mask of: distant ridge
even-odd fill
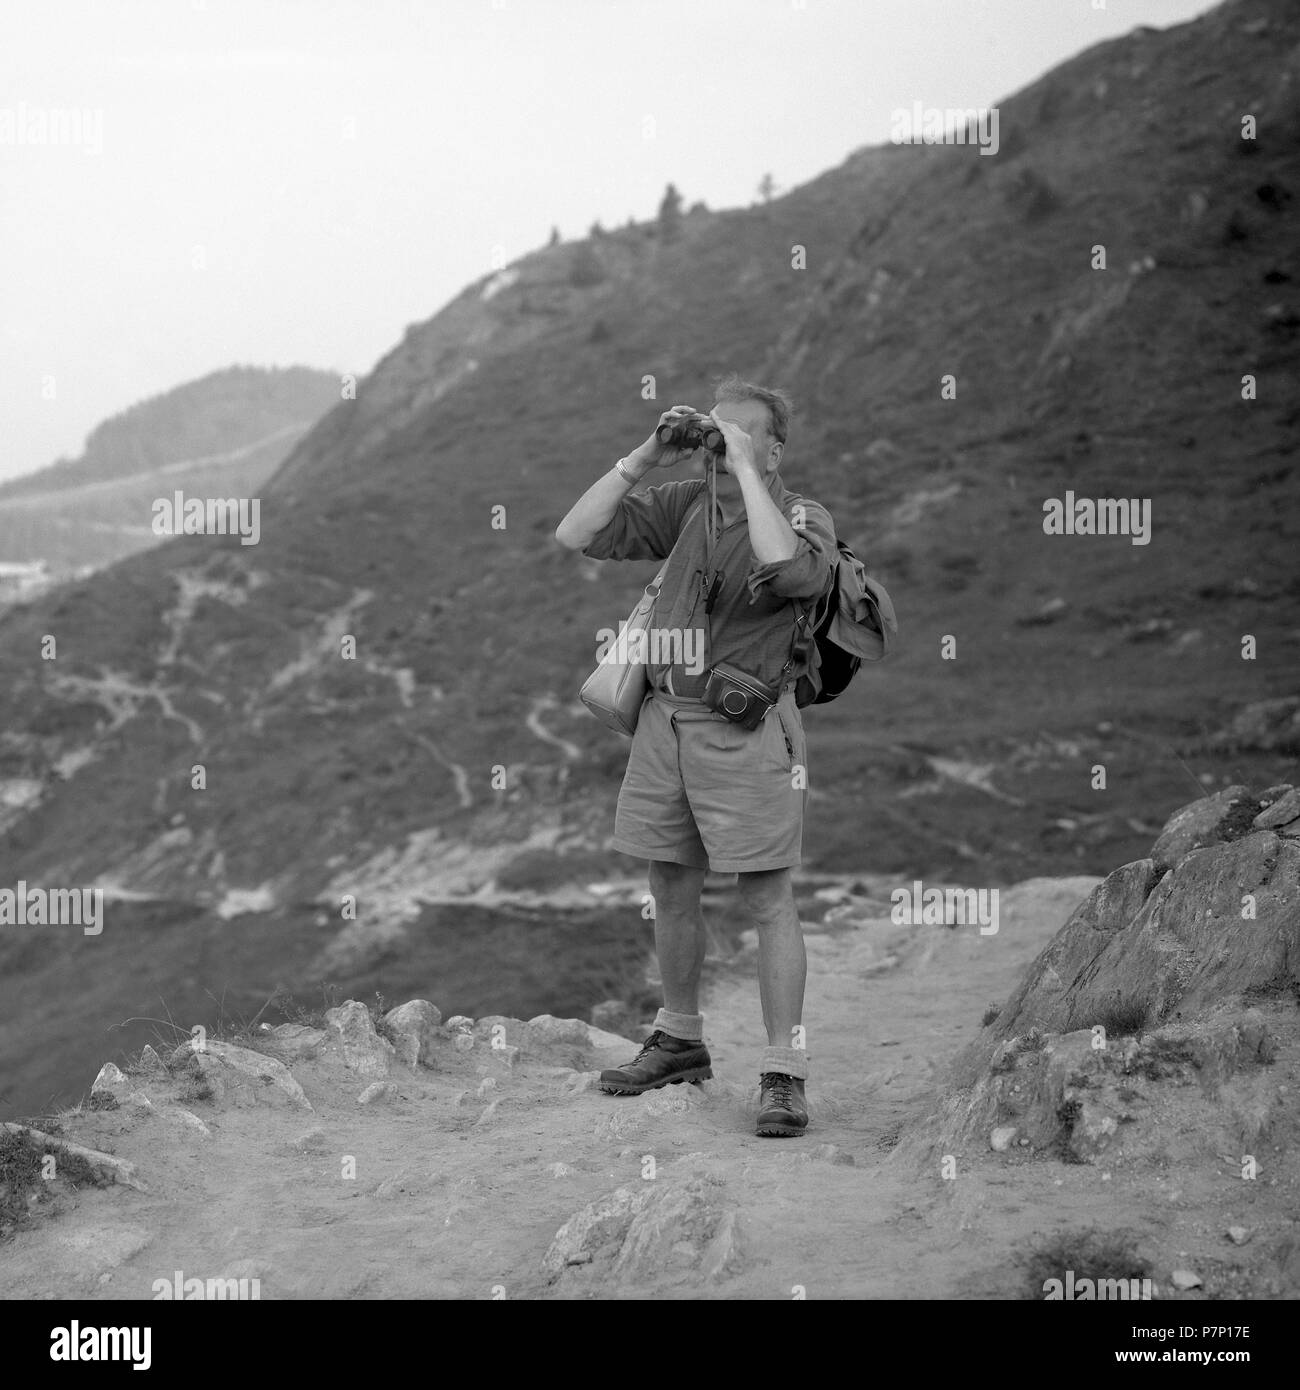
[[[159,542],[150,528],[152,498],[180,487],[197,496],[224,496],[258,490],[312,425],[340,396],[337,376],[303,367],[265,368],[236,365],[142,401],[93,429],[83,454],[0,484],[0,562],[45,562],[53,580],[100,567]]]

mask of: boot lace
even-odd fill
[[[766,1107],[776,1106],[785,1109],[792,1109],[794,1097],[792,1079],[788,1075],[777,1073],[766,1073],[761,1077],[763,1097]]]
[[[630,1065],[634,1066],[659,1046],[659,1040],[665,1035],[660,1031],[655,1031],[650,1034],[643,1044],[641,1049]]]

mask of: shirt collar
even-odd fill
[[[778,468],[766,476],[766,489],[779,508],[783,494],[786,490]],[[708,494],[708,482],[707,477],[704,479],[700,497],[704,500],[707,508]],[[737,516],[736,521],[743,519],[744,511],[742,506],[741,513]],[[719,502],[719,512],[721,512],[721,502]]]

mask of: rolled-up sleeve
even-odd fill
[[[831,515],[819,504],[805,501],[798,504],[803,509],[802,526],[796,527],[797,547],[794,555],[785,560],[755,565],[747,577],[752,603],[764,597],[779,601],[818,598],[826,592],[832,580],[838,558],[837,544]],[[794,527],[793,508],[786,511],[786,519]]]
[[[679,532],[685,504],[690,499],[682,494],[691,490],[689,484],[670,482],[625,496],[609,522],[595,534],[581,553],[592,559],[607,560],[664,559],[670,554]]]

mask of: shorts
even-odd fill
[[[642,707],[617,805],[612,848],[634,857],[732,874],[800,867],[803,813],[807,781],[806,740],[793,689],[789,688],[754,731],[741,728],[696,701],[685,701],[653,689]]]

